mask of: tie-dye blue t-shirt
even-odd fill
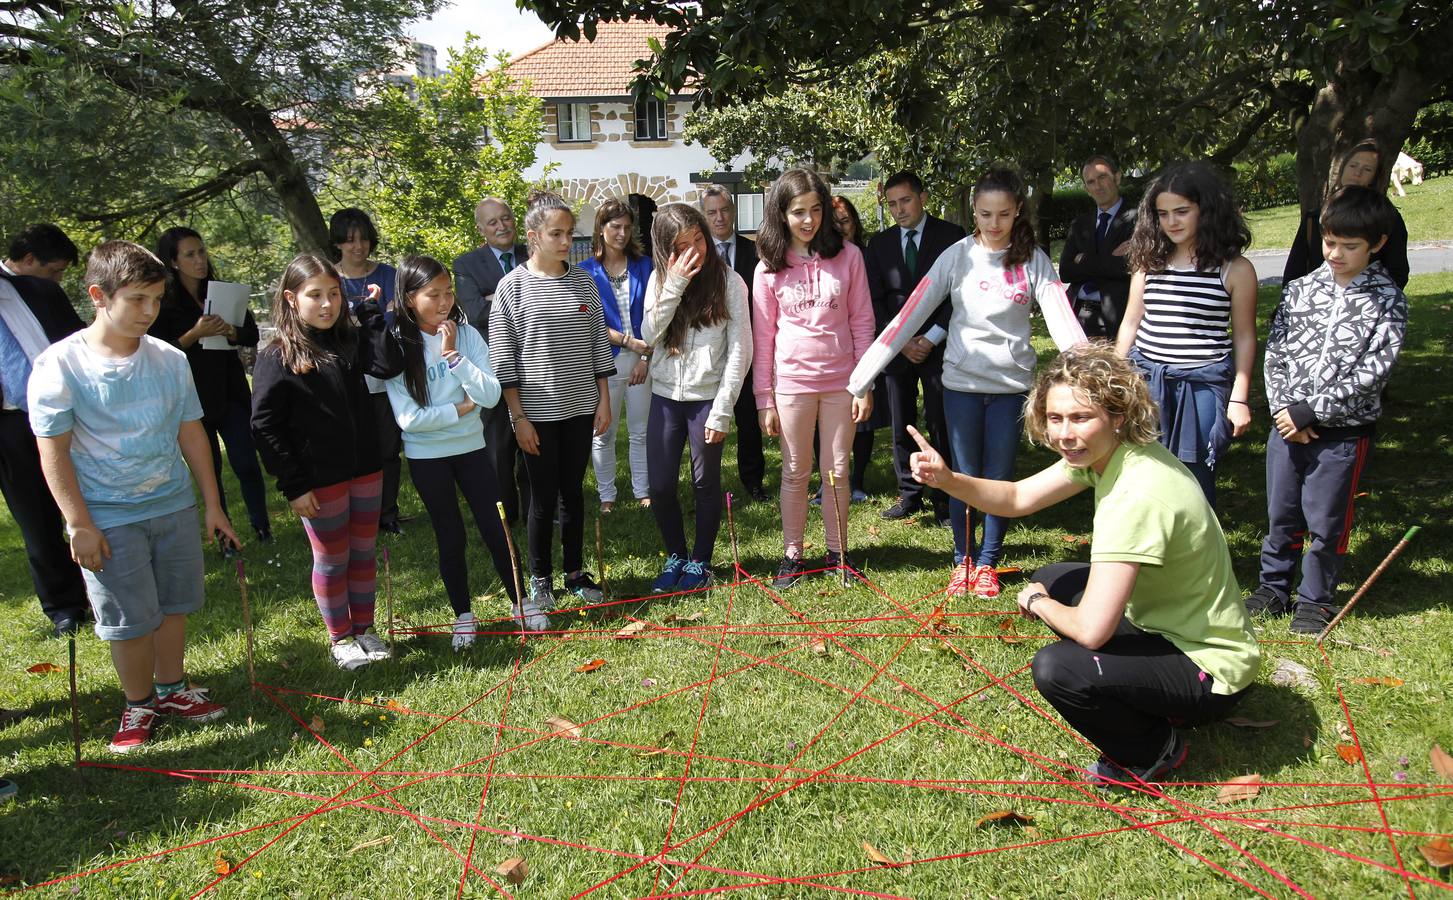
[[[71,432],[71,456],[81,492],[96,526],[103,529],[141,521],[180,511],[195,503],[191,478],[179,448],[178,435],[182,422],[200,420],[203,414],[185,353],[159,340],[144,335],[136,352],[125,358],[107,358],[88,347],[80,331],[53,345],[36,358],[28,392],[30,421],[38,437],[53,437]]]

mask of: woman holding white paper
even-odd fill
[[[233,325],[207,308],[208,283],[219,280],[201,237],[195,230],[181,226],[166,230],[158,239],[156,253],[170,272],[165,299],[148,333],[180,348],[187,356],[203,411],[203,424],[211,445],[220,493],[222,489],[220,440],[227,445],[229,461],[241,487],[250,521],[260,541],[271,540],[264,482],[250,432],[251,395],[237,348],[244,346],[256,347],[260,335],[250,309],[245,311],[240,325]],[[226,340],[226,349],[207,349],[205,338],[220,337]],[[222,493],[223,510],[227,510],[226,492]]]

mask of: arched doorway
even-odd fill
[[[648,259],[652,254],[651,231],[654,215],[657,209],[657,203],[651,198],[641,194],[633,193],[628,195],[628,202],[633,212],[640,242]]]

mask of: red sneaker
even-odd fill
[[[175,692],[157,700],[155,704],[156,713],[178,716],[196,722],[206,722],[223,716],[227,712],[225,707],[209,700],[206,695],[208,689],[199,687],[193,687]]]
[[[151,737],[157,713],[153,708],[148,706],[132,707],[128,706],[123,712],[118,730],[109,746],[112,752],[120,754],[127,753],[145,744]]]
[[[972,575],[967,562],[962,562],[954,569],[945,591],[945,596],[951,598],[964,596],[968,593]]]
[[[972,590],[974,594],[981,598],[990,599],[998,597],[1000,593],[1000,585],[995,567],[990,565],[982,565],[975,568]]]

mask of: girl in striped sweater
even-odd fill
[[[594,436],[604,434],[611,420],[607,379],[616,374],[597,288],[591,276],[567,261],[576,217],[562,199],[553,193],[537,191],[531,194],[525,220],[530,256],[527,264],[513,269],[497,286],[490,322],[493,361],[518,443],[523,452],[531,489],[527,533],[531,578],[527,596],[521,599],[526,627],[531,628],[553,607],[552,560],[553,521],[557,506],[561,507],[560,524],[566,589],[590,604],[603,600],[602,590],[582,565],[584,525],[583,483]]]
[[[1214,470],[1231,437],[1240,437],[1250,425],[1249,394],[1256,349],[1255,316],[1257,281],[1253,265],[1241,254],[1252,238],[1226,182],[1209,165],[1185,162],[1166,169],[1152,181],[1141,203],[1129,253],[1133,284],[1116,347],[1139,367],[1162,414],[1160,441],[1191,469],[1213,509],[1216,501]]]

